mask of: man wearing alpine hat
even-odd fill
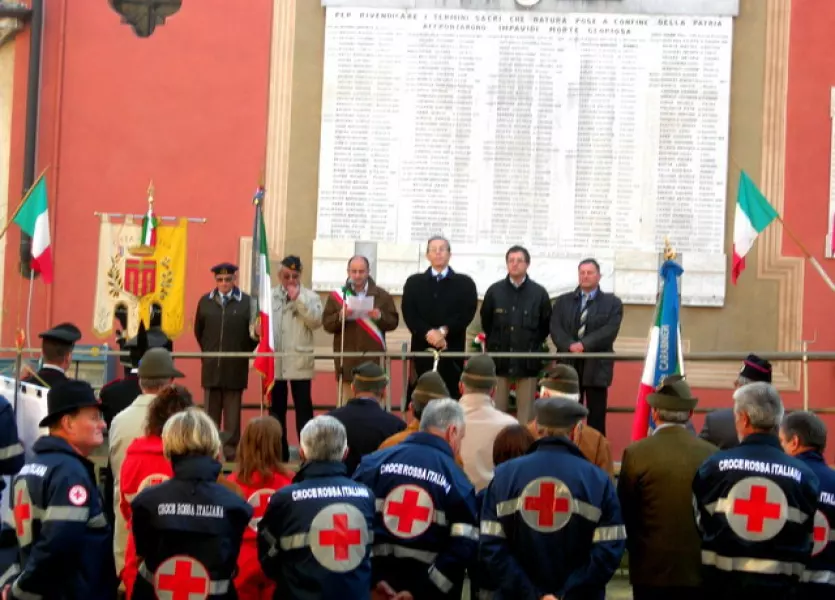
[[[70,380],[52,387],[47,396],[48,413],[39,426],[49,428],[49,434],[38,439],[33,446],[34,455],[15,478],[12,488],[12,505],[21,558],[21,573],[10,586],[3,589],[3,599],[56,598],[84,598],[88,600],[113,600],[116,596],[117,583],[113,559],[111,530],[103,513],[102,500],[96,485],[93,463],[87,458],[95,448],[102,444],[105,426],[99,403],[91,386],[87,382]]]
[[[698,401],[693,395],[688,384],[681,375],[666,377],[654,392],[647,397],[656,427],[652,435],[627,447],[624,453],[618,485],[618,492],[627,531],[627,546],[630,565],[629,574],[635,600],[701,599],[701,542],[693,518],[691,483],[701,464],[716,451],[716,447],[692,434],[686,426]]]
[[[49,388],[68,380],[66,373],[71,363],[72,351],[76,342],[81,339],[81,331],[73,324],[67,321],[39,334],[42,341],[42,366],[38,371],[22,379],[22,382]]]

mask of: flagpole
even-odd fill
[[[835,284],[816,259],[808,250],[800,240],[786,225],[783,219],[778,213],[776,218],[780,223],[784,230],[799,248],[825,282],[832,291],[835,291]]]
[[[22,208],[37,185],[44,176],[49,167],[47,166],[41,173],[33,185],[29,188],[21,201],[5,225],[0,232],[0,239],[2,239],[10,226]]]
[[[29,287],[29,293],[27,305],[26,320],[26,340],[31,339],[30,329],[31,313],[33,292],[34,274],[34,270],[30,268]]]

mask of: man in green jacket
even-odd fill
[[[663,380],[656,392],[649,395],[647,400],[652,410],[652,417],[657,426],[652,435],[627,447],[624,453],[618,487],[618,492],[627,533],[630,580],[635,600],[696,600],[701,598],[700,591],[701,577],[700,538],[696,527],[692,504],[692,482],[700,464],[719,449],[687,430],[686,426],[697,403],[684,377],[672,376]]]

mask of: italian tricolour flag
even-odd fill
[[[157,235],[158,220],[153,210],[153,205],[149,204],[148,210],[142,221],[141,241],[141,245],[151,247],[156,247]]]
[[[678,290],[678,278],[683,272],[682,267],[670,259],[661,266],[660,273],[663,287],[658,299],[654,321],[650,331],[647,353],[637,399],[632,432],[632,441],[644,439],[655,426],[652,422],[650,408],[646,400],[648,395],[655,391],[664,378],[673,375],[684,375],[679,314],[680,304]]]
[[[46,180],[43,174],[28,192],[13,220],[31,239],[31,267],[34,272],[39,273],[45,283],[51,283],[53,278],[53,269],[48,211]]]
[[[253,241],[252,284],[251,288],[253,297],[257,298],[257,307],[260,323],[258,353],[274,353],[274,328],[272,320],[272,297],[268,246],[263,217],[262,206],[264,195],[264,187],[259,187],[255,195],[254,201],[256,208]],[[273,386],[275,372],[274,359],[270,356],[256,356],[253,367],[262,375],[263,392],[266,396]]]
[[[742,171],[740,175],[734,224],[732,275],[732,281],[735,285],[741,273],[745,268],[745,257],[752,248],[757,237],[770,224],[778,217],[777,213],[746,173]]]

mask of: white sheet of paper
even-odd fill
[[[355,319],[367,317],[369,312],[371,312],[374,308],[374,298],[370,296],[359,297],[357,296],[349,296],[347,299],[348,307],[353,313],[351,318]]]

